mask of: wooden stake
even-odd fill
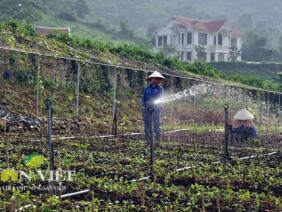
[[[158,174],[154,173],[153,178],[153,183],[154,183],[153,187],[153,191],[156,192],[157,190],[157,175]]]
[[[216,192],[216,202],[217,212],[221,212],[220,206],[220,202],[218,192]]]
[[[17,212],[21,210],[19,210],[20,206],[20,199],[18,195],[15,200],[16,202],[16,206],[15,204],[16,208],[15,206]]]
[[[147,151],[147,159],[146,166],[148,170],[150,166],[150,156],[149,152],[150,152],[149,146],[148,144]]]
[[[144,207],[145,205],[145,185],[144,180],[141,187],[141,207]]]
[[[91,212],[95,212],[95,204],[94,197],[94,193],[92,190],[91,195]]]
[[[11,202],[11,212],[14,212],[15,210],[15,202],[14,198]]]
[[[86,152],[84,147],[83,149],[82,162],[85,167],[86,157],[86,153],[84,152]]]
[[[96,148],[96,156],[98,159],[99,155],[99,139],[97,139],[96,145],[97,143]]]
[[[9,168],[10,167],[9,164],[9,154],[10,140],[10,132],[9,135],[7,139],[6,148],[5,147],[6,151],[6,167]]]
[[[37,199],[35,204],[36,208],[35,207],[35,212],[39,212],[39,199]]]
[[[243,184],[245,184],[246,178],[246,173],[247,169],[246,171],[246,166],[244,166],[243,175]]]
[[[205,209],[205,203],[204,190],[202,190],[201,198],[202,200],[202,212],[203,212],[207,211]]]
[[[140,168],[138,168],[137,177],[136,182],[139,183],[140,175]]]
[[[116,171],[119,172],[120,166],[120,155],[121,151],[122,150],[118,149],[117,156],[117,162]]]
[[[172,212],[172,207],[171,202],[169,202],[167,212]]]
[[[164,192],[166,195],[167,191],[167,178],[169,177],[165,176],[164,183]]]
[[[194,170],[193,164],[191,162],[191,169],[193,178],[196,183],[197,181],[196,176]]]

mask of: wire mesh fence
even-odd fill
[[[91,130],[101,134],[114,132],[114,118],[120,131],[142,131],[143,125],[140,101],[144,90],[147,85],[146,78],[153,71],[143,70],[138,70],[134,68],[94,63],[65,58],[53,57],[27,52],[19,52],[6,49],[0,49],[1,71],[1,82],[7,82],[12,88],[12,82],[22,87],[26,86],[32,88],[28,96],[23,104],[16,93],[3,90],[2,104],[11,112],[10,116],[14,116],[13,111],[19,111],[23,114],[39,118],[46,116],[44,100],[51,97],[53,101],[53,117],[59,119],[76,117],[79,123],[83,118],[90,125]],[[223,126],[224,119],[223,104],[229,104],[229,122],[232,123],[232,116],[242,108],[247,108],[255,117],[255,123],[259,125],[279,127],[281,123],[282,105],[281,93],[251,88],[246,88],[187,77],[188,78],[163,73],[166,79],[162,85],[164,89],[162,124],[163,129],[184,128],[189,125],[209,125],[213,126],[218,125]],[[2,117],[8,114],[2,111]]]
[[[184,175],[196,171],[200,174],[214,166],[217,174],[207,174],[207,176],[218,176],[218,165],[223,163],[222,158],[225,120],[224,105],[229,104],[229,124],[231,124],[236,113],[243,108],[247,108],[255,117],[254,121],[257,126],[267,128],[258,132],[262,143],[257,143],[253,149],[251,143],[235,142],[230,145],[231,156],[237,161],[254,158],[258,159],[253,167],[264,166],[278,166],[281,157],[279,151],[281,140],[281,93],[255,89],[239,87],[192,78],[162,73],[166,79],[162,84],[164,91],[164,95],[161,101],[163,105],[162,116],[162,142],[155,150],[156,163],[152,166],[150,158],[150,149],[147,142],[135,142],[140,140],[140,136],[133,138],[133,132],[141,136],[144,131],[144,124],[142,118],[141,100],[144,90],[147,85],[146,78],[153,72],[148,70],[139,70],[129,67],[122,67],[105,64],[92,63],[66,58],[59,58],[23,52],[18,52],[0,49],[0,76],[1,88],[0,93],[1,105],[0,110],[1,120],[0,127],[2,132],[2,120],[7,120],[11,122],[10,131],[16,132],[17,124],[23,124],[24,130],[18,130],[23,135],[4,133],[0,135],[0,143],[2,154],[0,158],[2,168],[25,166],[24,158],[33,154],[48,158],[48,154],[52,151],[48,144],[46,137],[47,132],[44,126],[47,122],[44,100],[52,99],[52,109],[53,123],[52,128],[54,135],[50,137],[53,141],[55,164],[56,170],[75,170],[77,175],[73,184],[66,183],[70,192],[74,192],[78,189],[94,189],[98,196],[102,193],[97,182],[102,178],[117,185],[122,178],[128,183],[137,182],[155,178],[150,175],[150,168],[154,167],[157,174],[162,176],[166,187],[166,176],[170,175],[174,184],[174,174],[185,171]],[[233,162],[235,166],[233,174],[244,175],[246,167],[239,172],[237,167],[241,162]],[[31,190],[32,195],[44,194],[44,198],[40,197],[40,201],[48,196],[47,191]],[[205,180],[196,185],[206,185],[211,189],[214,185],[214,181],[210,184]],[[224,165],[223,179],[227,179],[228,166]],[[26,134],[30,130],[35,131],[36,124],[40,133]],[[264,156],[270,156],[267,164],[261,160]],[[273,170],[265,174],[267,179],[273,174]],[[61,191],[56,191],[56,195],[62,198]],[[42,164],[41,168],[48,169],[47,164]],[[47,187],[49,183],[44,181],[42,185]],[[109,199],[107,192],[104,199]],[[223,185],[226,180],[218,183]],[[27,181],[27,185],[33,185]]]

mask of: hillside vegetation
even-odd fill
[[[279,78],[278,73],[281,72],[282,68],[282,63],[256,63],[236,62],[212,62],[208,64],[214,67],[218,70],[224,73],[228,76],[235,76],[243,78],[252,76],[256,76],[261,79],[263,79],[270,83],[279,83],[281,79]]]
[[[146,68],[152,70],[159,68],[168,69],[183,73],[200,75],[218,80],[232,80],[237,82],[241,82],[248,85],[271,90],[281,91],[281,86],[277,83],[270,83],[253,76],[242,79],[239,77],[229,77],[219,71],[213,67],[205,63],[197,62],[190,64],[180,61],[176,58],[166,58],[163,53],[153,53],[144,47],[126,43],[117,45],[100,41],[92,41],[88,39],[81,39],[77,37],[69,37],[65,35],[53,33],[44,38],[39,36],[34,30],[31,25],[21,25],[15,21],[11,21],[0,25],[1,30],[0,35],[0,44],[4,46],[31,51],[48,53],[52,55],[58,55],[72,57],[83,60],[108,62],[110,61],[114,64],[128,66],[128,62],[132,67],[141,68]],[[131,58],[131,61],[123,60],[120,58]]]
[[[270,3],[266,0],[250,0],[246,1],[242,0],[235,1],[231,0],[217,0],[213,1],[205,0],[198,1],[186,0],[179,0],[175,1],[165,0],[145,0],[147,1],[126,0],[27,0],[21,3],[15,0],[2,0],[0,7],[0,20],[5,21],[11,19],[23,20],[28,21],[36,25],[71,27],[72,33],[81,37],[95,39],[102,39],[108,41],[121,41],[123,40],[136,42],[149,45],[149,41],[154,31],[169,18],[175,15],[188,17],[205,20],[228,19],[234,27],[241,31],[249,38],[248,32],[253,32],[257,33],[268,41],[264,46],[270,49],[278,50],[281,45],[281,39],[282,25],[280,21],[282,19],[281,14],[282,5],[281,1],[275,0]],[[245,40],[245,42],[250,43],[250,41]]]

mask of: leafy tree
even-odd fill
[[[90,14],[90,11],[88,6],[85,0],[77,0],[75,4],[75,8],[76,10],[77,16],[81,18],[85,18],[86,15]]]
[[[29,22],[41,20],[43,17],[43,13],[41,10],[41,2],[37,0],[26,0],[21,2],[16,0],[1,0],[0,9],[0,18],[5,21],[7,20],[14,19],[16,20]]]
[[[244,42],[242,46],[242,59],[246,61],[254,61],[258,62],[263,61],[264,54],[262,49],[267,43],[267,39],[256,32],[252,31],[248,31],[245,36],[246,40]]]
[[[230,47],[229,55],[229,59],[232,61],[236,61],[239,56],[241,56],[241,49],[240,51],[237,47],[231,46],[233,47]]]
[[[261,61],[264,62],[269,62],[274,60],[275,51],[271,49],[267,48],[261,48],[260,50],[260,54],[262,57]]]
[[[195,49],[198,61],[205,61],[206,59],[206,54],[204,46],[199,45],[195,45]]]
[[[253,22],[252,18],[252,14],[247,13],[243,13],[238,19],[237,23],[238,27],[242,28],[243,29],[248,29],[252,28]]]
[[[173,46],[169,45],[165,45],[162,49],[162,50],[164,53],[166,57],[173,55],[176,51],[176,48]]]
[[[121,21],[120,24],[120,33],[122,37],[126,39],[130,39],[134,38],[134,34],[133,30],[131,30],[128,22],[126,21]]]

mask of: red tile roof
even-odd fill
[[[233,29],[232,32],[233,35],[242,36],[243,34],[244,33],[237,31],[239,30]]]
[[[41,35],[46,35],[53,31],[58,31],[63,34],[70,35],[70,29],[68,28],[64,28],[48,27],[35,27],[35,30]]]
[[[208,21],[193,19],[184,17],[174,16],[173,18],[174,20],[178,20],[185,24],[194,29],[206,31],[218,31],[227,21],[227,19],[214,21]],[[233,30],[232,34],[237,35],[242,35],[242,33],[234,29]]]

